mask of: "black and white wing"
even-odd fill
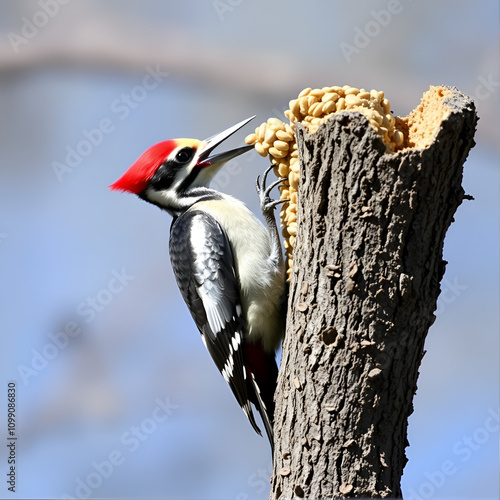
[[[173,222],[170,235],[170,257],[173,269],[180,291],[202,336],[204,342],[215,363],[232,390],[237,400],[256,431],[261,434],[253,415],[248,392],[247,377],[243,354],[244,342],[244,324],[232,249],[225,234],[217,221],[205,212],[193,210],[184,213]]]

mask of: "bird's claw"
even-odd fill
[[[260,199],[260,205],[263,215],[272,215],[274,208],[280,204],[290,200],[275,200],[270,197],[270,193],[276,186],[280,185],[284,181],[288,179],[284,178],[280,178],[272,183],[270,186],[266,187],[266,183],[269,172],[273,169],[273,165],[267,168],[262,177],[262,185],[260,181],[260,176],[257,176],[256,184],[256,188]]]

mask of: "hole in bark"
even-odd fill
[[[330,327],[325,330],[322,331],[321,336],[322,341],[327,345],[330,345],[334,343],[337,339],[338,334],[337,330],[333,327]]]
[[[300,485],[296,485],[294,489],[294,492],[296,496],[300,498],[304,497],[304,491]]]

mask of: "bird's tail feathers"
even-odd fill
[[[258,385],[253,374],[251,374],[251,380],[256,398],[258,410],[262,418],[264,425],[273,453],[274,453],[274,442],[273,419],[273,415],[269,412],[274,410],[267,407],[261,395],[259,386]]]
[[[250,402],[248,399],[247,401],[242,407],[242,408],[244,412],[251,424],[254,430],[262,437],[262,433],[260,429],[255,421],[255,419]]]

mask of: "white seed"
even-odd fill
[[[267,156],[267,152],[266,151],[263,147],[261,143],[257,142],[254,147],[258,154],[264,157]]]
[[[358,88],[350,87],[346,88],[346,86],[344,86],[345,95],[346,97],[349,95],[355,95],[359,94],[360,90]]]
[[[308,113],[308,107],[309,109],[308,103],[308,99],[307,97],[303,97],[299,99],[299,107],[300,113],[304,116],[306,116]]]
[[[322,108],[323,110],[323,104],[319,102],[317,102],[313,104],[309,111],[310,114],[315,117],[319,117],[323,113]]]
[[[288,151],[289,147],[289,146],[288,142],[279,140],[275,140],[273,146],[277,149],[284,152]]]
[[[339,99],[339,95],[337,93],[333,92],[327,92],[329,93],[325,93],[322,98],[322,102],[336,101]]]
[[[289,205],[286,209],[285,211],[285,215],[288,217],[294,212],[296,208],[294,204],[289,203]]]
[[[280,120],[277,118],[269,118],[267,122],[270,126],[271,126],[276,130],[284,128],[285,124]]]
[[[285,141],[290,142],[294,140],[294,138],[292,134],[286,131],[282,130],[278,130],[276,133],[277,138],[282,141]]]
[[[332,100],[331,101],[325,102],[323,105],[322,110],[323,114],[329,114],[335,112],[337,107],[336,103]]]
[[[245,143],[248,144],[254,144],[257,140],[257,136],[254,132],[253,134],[249,134],[245,139]]]
[[[389,113],[390,111],[390,104],[389,102],[385,97],[382,102],[383,107],[384,111],[384,113]]]
[[[274,141],[276,136],[275,132],[271,127],[267,127],[266,130],[264,138],[265,142],[269,143],[270,145]]]
[[[277,149],[274,147],[270,147],[269,150],[269,154],[275,157],[276,158],[283,158],[286,156],[287,152],[285,151],[281,151]]]
[[[299,118],[300,114],[300,106],[299,99],[295,99],[297,100],[291,100],[289,103],[289,108],[292,114]]]
[[[314,89],[309,92],[309,95],[321,98],[322,95],[323,97],[324,91],[323,89],[322,89]]]
[[[263,142],[265,139],[266,128],[266,124],[264,122],[259,128],[257,135],[259,142]]]
[[[379,126],[380,125],[383,123],[383,119],[382,114],[376,111],[373,111],[372,114],[371,118],[378,122]]]
[[[309,95],[307,98],[307,105],[309,109],[314,103],[315,103],[319,101],[318,97],[317,97],[313,95]]]
[[[280,219],[281,221],[280,226],[282,229],[282,233],[284,236],[283,232],[283,229],[286,229],[286,222],[285,213],[283,209],[281,209],[280,214]],[[285,241],[287,241],[286,238]]]
[[[395,130],[393,137],[395,142],[397,146],[400,146],[404,141],[404,134],[399,130]]]
[[[346,94],[345,101],[346,105],[350,107],[355,106],[359,106],[361,103],[361,101],[357,95],[351,94]]]
[[[390,116],[391,116],[390,114],[386,114],[383,116],[383,120],[382,124],[384,127],[388,129],[392,128],[393,124],[391,123]]]
[[[288,163],[284,162],[283,162],[278,165],[278,167],[279,177],[283,178],[288,177],[289,171],[289,167]],[[281,199],[287,199],[287,196],[284,196],[282,191],[282,194]]]
[[[290,171],[289,175],[290,187],[297,190],[299,181],[299,176],[297,172],[291,171]]]

